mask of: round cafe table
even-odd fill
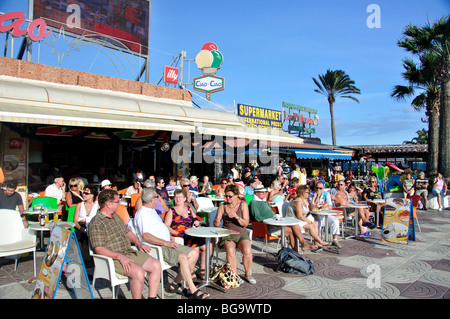
[[[75,226],[75,223],[71,222],[63,221],[58,221],[56,224],[52,221],[42,226],[38,223],[36,223],[30,222],[28,228],[36,231],[40,231],[40,246],[39,251],[43,251],[45,250],[44,245],[43,232],[46,231],[50,231],[54,228],[53,227],[55,224],[64,228],[67,229],[71,228]]]
[[[380,206],[381,204],[385,204],[385,199],[374,199],[370,200],[367,200],[368,203],[374,203],[376,206],[376,213],[375,211],[376,219],[376,223],[377,227],[380,227],[382,225],[379,225],[379,212]]]
[[[357,238],[358,236],[358,230],[359,224],[358,226],[359,220],[359,214],[357,210],[360,208],[367,208],[371,207],[369,205],[359,204],[348,204],[344,206],[341,207],[345,209],[345,216],[347,216],[347,209],[350,208],[354,208],[355,210],[355,235],[346,237],[345,239],[352,238]]]
[[[328,226],[328,216],[333,216],[340,212],[337,211],[335,210],[321,210],[317,211],[310,211],[311,214],[316,215],[321,215],[326,217],[324,219],[325,221],[324,227],[325,231],[325,241],[328,242],[328,231],[329,233]]]
[[[220,291],[225,292],[227,291],[209,280],[210,268],[210,248],[211,238],[216,238],[229,236],[232,232],[226,229],[215,227],[194,227],[186,230],[185,233],[190,236],[195,237],[205,238],[206,243],[206,279],[204,283],[197,288],[199,289],[206,286],[210,286]]]
[[[298,225],[300,222],[300,220],[296,218],[292,217],[279,217],[279,215],[275,215],[274,217],[263,220],[264,223],[269,225],[282,227],[281,228],[281,239],[282,247],[286,247],[285,240],[285,226],[289,226]]]

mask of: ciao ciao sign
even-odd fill
[[[51,30],[47,30],[47,26],[44,20],[39,18],[34,20],[30,23],[26,29],[22,29],[20,28],[25,21],[25,13],[21,12],[10,12],[4,14],[0,16],[0,32],[9,32],[11,29],[11,34],[15,37],[19,37],[28,34],[28,37],[33,41],[38,41],[50,35],[52,32]],[[4,24],[8,21],[11,22],[8,24]]]

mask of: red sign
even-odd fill
[[[20,138],[10,138],[9,147],[11,149],[22,149],[22,147],[24,140]]]
[[[20,27],[25,21],[25,13],[21,12],[11,12],[3,14],[0,18],[0,32],[9,32],[7,31],[12,30],[11,32],[14,37],[19,37],[25,35],[27,32],[29,37],[32,41],[38,41],[46,37],[53,32],[49,30],[47,33],[47,25],[43,19],[36,19],[32,21],[26,29],[20,29]],[[11,23],[7,25],[3,23],[9,20],[11,20]],[[37,35],[34,34],[37,28]]]
[[[178,84],[179,69],[167,66],[165,66],[164,69],[164,81],[167,83],[171,83]]]

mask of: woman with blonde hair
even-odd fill
[[[306,185],[301,185],[297,188],[295,200],[293,200],[294,216],[293,216],[301,221],[300,226],[301,227],[309,232],[314,241],[316,247],[320,248],[320,247],[328,245],[328,243],[321,240],[319,236],[318,227],[318,223],[312,217],[308,218],[309,212],[309,206],[308,197],[310,193],[310,188]],[[288,209],[287,216],[291,214]]]
[[[71,178],[69,181],[68,187],[69,189],[65,196],[66,202],[67,207],[72,207],[83,201],[82,190],[83,192],[84,187],[84,183],[81,179],[75,178]]]

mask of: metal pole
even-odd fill
[[[179,85],[181,89],[184,89],[184,61],[186,56],[186,52],[185,51],[181,51],[181,56],[180,71],[180,80]]]
[[[27,38],[27,48],[26,61],[31,62],[32,54],[32,42],[30,38],[28,36]],[[32,20],[33,22],[34,16],[33,14],[34,0],[29,0],[28,15],[28,24],[30,24]]]
[[[146,73],[145,82],[148,83],[149,83],[149,79],[150,63],[150,48],[151,30],[151,0],[147,0],[149,1],[149,8],[148,27],[148,49],[146,61]]]

